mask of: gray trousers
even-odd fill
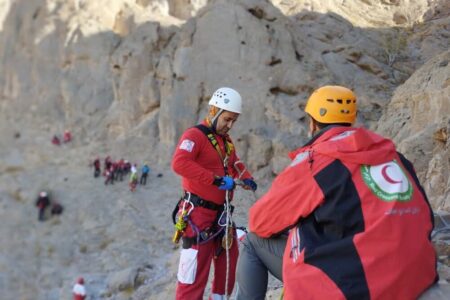
[[[268,280],[268,272],[281,281],[282,281],[282,261],[287,239],[285,235],[279,237],[267,239],[259,237],[253,233],[248,233],[245,238],[240,248],[237,270],[237,287],[236,300],[264,300],[266,295]]]

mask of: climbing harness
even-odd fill
[[[182,237],[183,248],[187,249],[196,244],[204,244],[217,237],[222,238],[222,234],[224,233],[226,225],[227,214],[225,211],[225,205],[219,205],[201,198],[196,195],[189,192],[185,192],[184,197],[180,199],[173,211],[172,216],[173,222],[175,226],[175,231],[172,241],[177,244]],[[214,225],[203,230],[200,230],[190,219],[190,214],[195,207],[201,207],[217,211],[219,217],[215,220],[218,226]],[[183,237],[184,231],[188,224],[196,234],[192,237]],[[229,211],[232,213],[234,209],[233,205],[229,205]],[[190,205],[188,212],[186,209],[186,202]],[[215,257],[217,257],[221,253],[216,253]],[[180,204],[184,204],[180,210]],[[233,233],[230,230],[228,234]]]
[[[226,139],[227,138],[222,137],[224,142],[225,148],[225,154],[223,153],[214,134],[210,128],[202,124],[199,124],[195,126],[195,127],[204,133],[212,145],[216,150],[223,161],[225,155],[230,156],[232,152],[234,149],[234,145]]]
[[[218,153],[224,168],[224,171],[225,175],[228,175],[228,161],[229,157],[234,150],[234,145],[230,142],[226,138],[222,137],[225,149],[225,153],[223,153],[215,136],[211,129],[206,126],[202,124],[199,124],[194,127],[198,129],[204,133],[208,139],[210,143],[217,152]]]
[[[211,201],[206,200],[192,193],[185,191],[183,196],[179,200],[176,204],[172,212],[172,218],[173,224],[176,224],[176,218],[178,214],[180,206],[181,203],[186,199],[191,204],[195,207],[202,207],[208,209],[217,211],[221,211],[223,207],[222,205],[219,205]]]
[[[211,201],[206,200],[192,193],[186,191],[185,193],[185,197],[187,196],[190,200],[190,201],[195,207],[199,206],[208,209],[218,211],[222,210],[223,206],[215,203]]]

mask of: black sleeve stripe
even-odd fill
[[[300,222],[300,240],[305,250],[305,263],[312,265],[322,270],[339,288],[347,299],[370,299],[370,294],[361,260],[353,241],[354,235],[365,230],[360,198],[349,171],[339,160],[335,160],[314,176],[325,197],[325,203],[319,207],[307,218]]]

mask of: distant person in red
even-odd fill
[[[63,142],[66,143],[70,142],[72,140],[72,136],[70,131],[66,130],[64,133],[63,138]]]
[[[52,142],[52,144],[56,145],[60,145],[61,143],[60,139],[55,135],[54,135],[51,142]]]
[[[105,173],[106,175],[106,171],[110,169],[112,162],[110,156],[107,156],[104,161],[104,167]]]
[[[93,164],[94,168],[94,177],[99,177],[99,176],[101,172],[100,160],[98,157],[94,160]]]
[[[105,183],[103,184],[107,185],[109,183],[114,184],[114,171],[112,167],[112,164],[111,167],[108,169],[107,169],[105,174],[106,178]]]
[[[127,175],[131,170],[131,163],[127,160],[125,160],[124,163],[124,175]]]
[[[46,208],[50,205],[50,202],[49,197],[47,192],[43,191],[41,191],[36,201],[36,206],[37,206],[39,210],[38,219],[40,221],[44,221],[45,219],[45,212]]]
[[[73,288],[73,300],[85,300],[86,298],[86,290],[84,286],[84,281],[83,277],[79,277]]]

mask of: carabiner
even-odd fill
[[[186,211],[185,210],[186,203],[190,204],[191,207],[189,209],[186,215],[190,215],[190,214],[194,208],[194,205],[190,199],[191,199],[191,194],[190,192],[186,192],[187,195],[188,193],[188,199],[183,199],[184,201],[183,200],[182,212]]]

